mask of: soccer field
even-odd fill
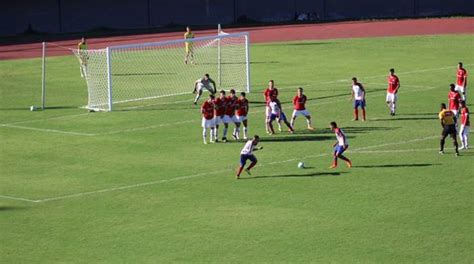
[[[474,259],[473,199],[474,153],[471,148],[455,158],[450,138],[446,142],[446,155],[438,155],[440,125],[437,116],[440,103],[447,101],[448,85],[455,82],[457,62],[462,61],[469,73],[474,72],[474,35],[445,35],[334,40],[260,44],[251,45],[251,80],[249,133],[261,135],[263,150],[255,153],[259,161],[251,176],[243,174],[241,181],[234,178],[243,141],[203,145],[199,107],[192,104],[193,94],[145,101],[107,113],[88,113],[77,106],[87,105],[87,91],[74,56],[53,57],[48,60],[48,111],[29,112],[29,105],[40,104],[41,59],[28,59],[0,61],[0,204],[0,263],[52,263],[56,262],[91,263],[235,262],[408,263],[472,263]],[[263,92],[269,79],[274,79],[287,116],[292,112],[290,101],[299,85],[304,87],[316,131],[308,131],[303,117],[296,120],[296,134],[282,132],[272,136],[265,135]],[[348,136],[350,146],[347,156],[352,159],[354,167],[348,170],[343,163],[336,169],[330,169],[332,146],[336,138],[327,126],[335,120]],[[367,90],[367,122],[351,122],[350,79],[357,76]],[[386,79],[389,68],[395,68],[401,83],[396,117],[391,117],[385,103]],[[472,93],[468,94],[468,108],[474,109]],[[305,161],[306,169],[297,169],[298,161]]]

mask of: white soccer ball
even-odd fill
[[[37,110],[36,106],[30,106],[30,111],[36,111]]]
[[[298,164],[298,168],[303,169],[305,165],[304,162],[299,162]]]

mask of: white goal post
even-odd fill
[[[78,59],[83,77],[86,83],[88,91],[88,101],[87,108],[97,111],[112,111],[115,104],[134,102],[138,103],[143,100],[192,93],[194,86],[194,82],[207,73],[216,81],[216,89],[244,91],[250,92],[249,36],[247,32],[229,34],[221,31],[219,26],[218,35],[156,42],[115,46],[111,46],[104,49],[91,49],[85,50],[71,49]],[[185,64],[186,46],[188,46],[192,56]],[[43,61],[45,56],[46,44],[43,44]],[[45,90],[44,77],[43,79],[43,96]],[[43,76],[46,68],[43,62]]]

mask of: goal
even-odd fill
[[[250,92],[249,41],[249,36],[247,32],[230,34],[219,31],[219,35],[165,41],[117,46],[112,46],[102,49],[91,49],[85,50],[71,49],[78,59],[88,91],[88,101],[87,108],[97,111],[111,111],[117,104],[142,101],[157,98],[192,93],[194,86],[194,82],[207,73],[215,80],[217,89],[243,91]],[[186,42],[190,43],[194,59],[185,63],[185,46]]]

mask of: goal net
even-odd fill
[[[220,31],[216,36],[199,37],[192,39],[183,39],[149,43],[136,44],[117,46],[111,46],[104,49],[73,50],[79,62],[88,90],[88,104],[86,108],[103,111],[112,111],[113,105],[124,103],[189,93],[193,91],[195,81],[207,73],[216,83],[217,88],[226,90],[233,89],[250,92],[249,70],[249,33],[242,33],[228,34]],[[185,64],[185,46],[187,42],[192,52],[192,57]]]

